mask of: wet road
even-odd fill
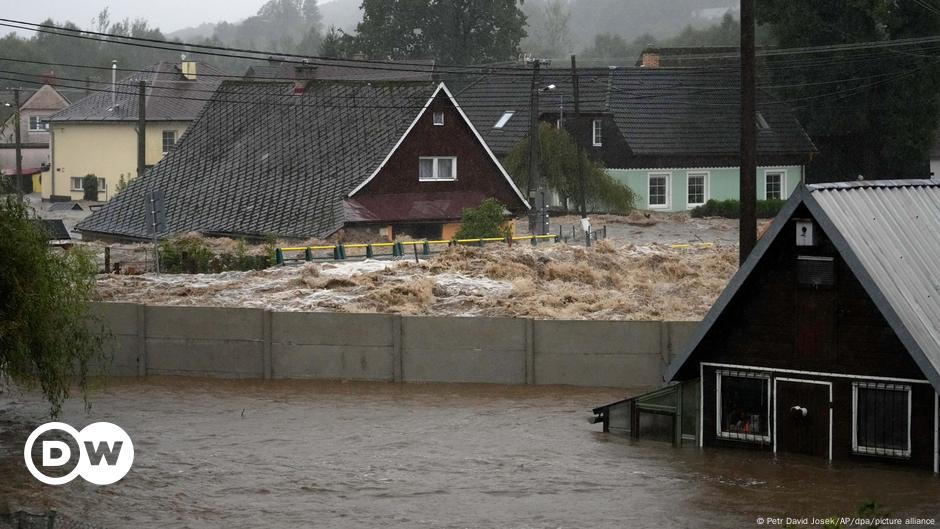
[[[79,479],[59,488],[41,485],[27,474],[21,458],[22,445],[31,428],[43,422],[47,407],[36,395],[0,396],[0,503],[58,510],[70,516],[105,527],[441,527],[445,528],[672,527],[755,527],[758,516],[822,516],[853,513],[864,500],[873,499],[889,507],[895,515],[939,516],[940,480],[929,473],[873,464],[863,466],[831,465],[812,459],[776,459],[764,453],[672,448],[656,442],[633,443],[599,432],[599,426],[586,423],[590,407],[624,396],[622,391],[606,389],[448,385],[405,385],[292,381],[258,382],[152,377],[145,382],[117,379],[93,398],[92,412],[86,415],[79,400],[68,404],[61,419],[79,428],[101,419],[117,423],[127,431],[135,443],[136,459],[130,474],[114,486],[94,487]]]

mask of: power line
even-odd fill
[[[285,59],[281,62],[301,65],[324,66],[402,72],[468,74],[486,72],[491,74],[511,76],[532,76],[527,69],[514,67],[502,67],[486,65],[463,65],[441,66],[432,63],[430,67],[426,64],[358,59],[342,59],[282,53],[275,53],[245,49],[171,42],[154,39],[148,39],[45,25],[0,18],[0,27],[5,27],[86,40],[144,48],[180,52],[186,52],[219,57],[252,60],[268,60],[273,56],[298,58],[298,60]],[[391,65],[406,65],[414,68],[388,67]],[[200,51],[191,48],[199,48],[220,51]],[[266,55],[259,58],[253,55]],[[130,42],[113,39],[124,39]],[[28,24],[23,26],[15,24]]]

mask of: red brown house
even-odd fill
[[[167,233],[197,231],[205,234],[257,238],[273,235],[292,239],[323,238],[339,234],[351,240],[367,236],[453,237],[465,208],[474,207],[490,196],[500,201],[510,213],[517,214],[529,209],[526,200],[443,83],[388,81],[309,81],[305,82],[225,81],[176,148],[142,178],[134,180],[128,189],[76,227],[88,238],[143,239],[149,236],[144,219],[144,194],[159,189],[165,196]]]

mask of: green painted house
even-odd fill
[[[637,196],[636,207],[640,209],[679,212],[702,205],[709,200],[739,199],[739,167],[680,167],[644,168],[608,169],[609,174],[635,191]],[[759,167],[757,171],[757,196],[758,200],[771,199],[787,199],[803,180],[804,171],[801,165]]]
[[[680,212],[713,199],[739,199],[739,70],[733,65],[723,64],[704,67],[665,67],[645,66],[578,70],[582,120],[577,124],[572,119],[573,84],[570,69],[542,69],[537,85],[544,88],[539,95],[539,119],[566,128],[590,155],[604,165],[612,176],[630,187],[637,194],[637,209]],[[757,199],[786,199],[804,179],[804,168],[817,150],[788,107],[768,93],[760,91],[755,117],[758,139]],[[528,134],[532,76],[520,71],[499,69],[486,76],[469,78],[456,94],[469,117],[497,156],[504,156]]]

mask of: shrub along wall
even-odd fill
[[[712,199],[707,201],[704,205],[693,208],[690,213],[692,217],[700,218],[703,217],[713,217],[740,218],[740,201],[735,199],[721,200],[716,200]],[[757,218],[771,218],[777,215],[782,208],[786,200],[757,200]]]

